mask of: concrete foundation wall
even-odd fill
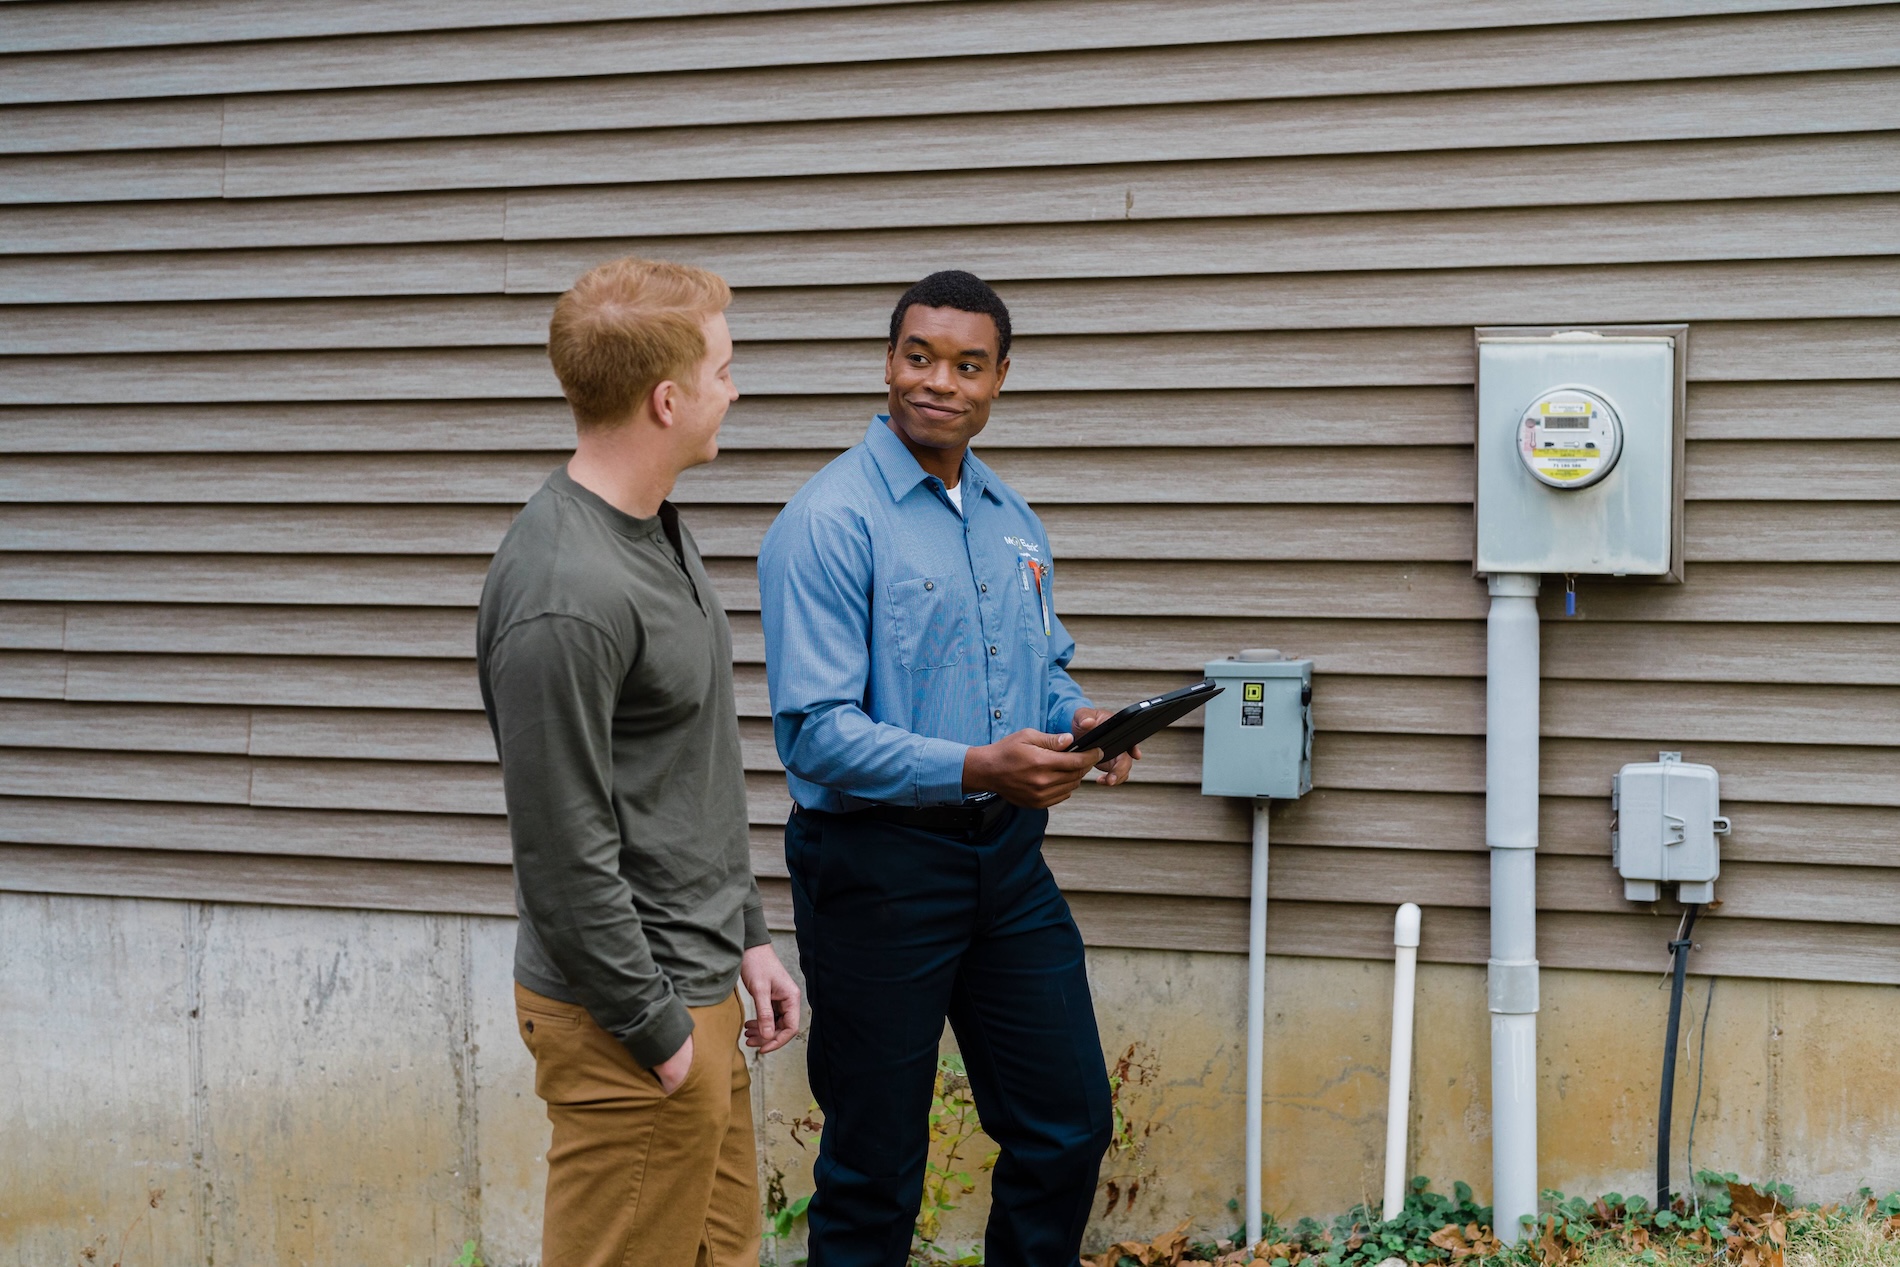
[[[546,1125],[510,1010],[511,920],[0,893],[0,1265],[65,1263],[98,1238],[129,1267],[181,1264],[442,1265],[474,1238],[492,1265],[535,1261]],[[1838,1196],[1864,1183],[1900,1188],[1900,1098],[1891,1093],[1900,988],[1723,979],[1715,986],[1695,1143],[1697,1165],[1790,1181],[1804,1194]],[[1244,961],[1231,956],[1096,948],[1090,963],[1108,1058],[1132,1058],[1121,1103],[1139,1147],[1109,1156],[1092,1239],[1162,1230],[1191,1215],[1207,1230],[1227,1231],[1240,1181]],[[1268,1069],[1268,1202],[1281,1215],[1329,1214],[1378,1191],[1382,1162],[1390,969],[1372,962],[1287,958],[1271,961]],[[1542,1023],[1542,1183],[1576,1192],[1648,1188],[1664,1008],[1658,976],[1546,971]],[[1481,969],[1428,965],[1421,970],[1411,1170],[1488,1188],[1487,1030]],[[793,1197],[809,1188],[809,1149],[794,1142],[790,1125],[811,1103],[796,1047],[764,1061],[758,1080],[763,1165]],[[1677,1167],[1687,1141],[1709,979],[1693,979],[1676,1120]],[[979,1189],[944,1224],[947,1242],[979,1236],[986,1194]]]

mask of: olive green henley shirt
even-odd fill
[[[733,991],[743,950],[768,941],[760,895],[750,869],[746,807],[732,680],[730,630],[694,543],[671,503],[652,518],[631,517],[582,487],[562,469],[552,473],[506,533],[488,573],[478,614],[477,664],[484,704],[500,757],[513,852],[519,925],[514,977],[531,991],[582,1006],[649,1068],[675,1053],[694,1027],[686,1007],[716,1004]]]

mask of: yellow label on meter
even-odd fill
[[[1262,702],[1264,698],[1264,682],[1245,682],[1243,686],[1243,702]]]

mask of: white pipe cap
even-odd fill
[[[1395,946],[1417,948],[1420,943],[1421,908],[1410,901],[1399,906],[1396,914],[1394,940]]]

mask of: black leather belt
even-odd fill
[[[837,817],[866,818],[945,835],[980,835],[998,822],[1011,807],[1002,797],[992,794],[958,805],[912,807],[889,805],[874,805],[841,814]],[[799,813],[821,813],[799,806]]]

